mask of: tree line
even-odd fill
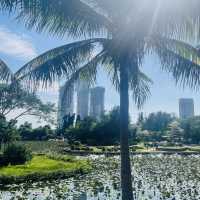
[[[196,116],[191,118],[185,119],[180,119],[178,118],[173,114],[168,113],[164,112],[159,112],[155,113],[151,113],[146,117],[145,118],[141,112],[139,116],[137,123],[137,137],[138,141],[151,142],[168,142],[170,146],[170,144],[200,144],[200,116]]]

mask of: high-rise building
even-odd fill
[[[58,110],[58,122],[59,126],[62,126],[63,121],[63,117],[68,114],[73,114],[74,112],[74,86],[71,86],[65,94],[64,95],[65,86],[66,85],[62,86],[61,86],[59,91],[59,95]]]
[[[179,99],[179,115],[181,119],[185,119],[190,118],[194,116],[194,103],[193,99],[185,98],[183,99]]]
[[[83,119],[88,116],[89,112],[89,85],[86,81],[80,80],[79,80],[77,84],[77,115],[80,115],[81,119]]]
[[[101,87],[96,87],[90,90],[90,116],[97,119],[98,120],[100,120],[102,115],[104,112],[104,104],[105,92],[105,88]]]

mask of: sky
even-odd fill
[[[0,59],[4,60],[13,71],[15,71],[21,67],[26,63],[35,57],[48,50],[73,41],[69,38],[65,37],[63,39],[51,36],[47,33],[37,33],[34,31],[27,30],[24,25],[18,22],[17,23],[13,16],[9,16],[4,13],[0,13]],[[146,57],[142,70],[144,72],[153,80],[153,84],[151,87],[151,95],[149,99],[140,111],[138,111],[130,95],[130,115],[132,120],[135,121],[137,118],[139,112],[143,112],[147,115],[152,112],[163,111],[170,113],[175,113],[178,117],[178,102],[179,98],[193,98],[195,105],[195,114],[198,115],[200,114],[200,91],[193,91],[188,88],[183,89],[175,85],[175,82],[171,76],[162,71],[159,61],[154,55]],[[106,91],[105,96],[105,108],[107,112],[115,106],[119,105],[119,95],[115,90],[106,74],[102,70],[98,75],[97,85],[105,87]],[[57,102],[58,92],[58,86],[45,92],[39,92],[38,94],[41,99],[45,101]],[[29,118],[23,119],[24,121],[35,120]]]

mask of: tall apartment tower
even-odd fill
[[[77,84],[77,115],[80,115],[81,119],[83,119],[89,115],[89,86],[87,82],[82,80],[79,80]]]
[[[58,122],[59,126],[62,126],[63,121],[63,117],[68,114],[73,114],[74,112],[74,86],[71,86],[65,95],[64,96],[64,91],[65,85],[63,86],[61,86],[59,90],[59,94],[58,109]]]
[[[194,103],[193,99],[189,99],[188,97],[188,99],[184,98],[185,99],[179,99],[179,115],[181,119],[185,119],[190,118],[194,116]]]
[[[104,112],[104,110],[105,88],[101,87],[96,87],[90,90],[90,116],[97,119],[98,120],[100,120],[102,115]]]

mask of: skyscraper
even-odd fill
[[[83,119],[88,116],[89,112],[89,86],[87,82],[82,80],[79,80],[77,84],[77,115],[80,115],[81,119]]]
[[[183,99],[179,99],[179,115],[181,119],[186,119],[194,116],[194,103],[193,99],[185,98]]]
[[[100,120],[102,115],[104,112],[104,104],[105,92],[105,88],[101,87],[96,87],[90,90],[91,93],[90,94],[90,116],[97,119],[98,120]]]
[[[64,94],[65,85],[63,86],[61,86],[59,91],[59,95],[58,110],[58,122],[59,126],[62,126],[63,118],[66,115],[70,113],[71,114],[75,113],[74,112],[74,86],[71,86],[65,95]]]

